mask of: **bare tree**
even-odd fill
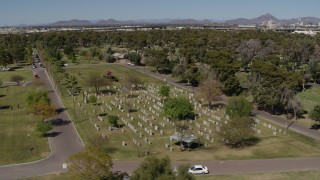
[[[208,102],[209,109],[212,105],[212,103],[218,96],[222,95],[222,92],[220,88],[220,84],[213,75],[209,75],[201,84],[200,87],[200,92],[201,96]]]
[[[100,93],[100,87],[105,86],[110,84],[112,83],[108,80],[104,78],[98,74],[94,73],[93,73],[91,74],[90,74],[86,80],[86,82],[89,86],[93,86],[94,87],[97,94]]]
[[[254,58],[260,55],[261,48],[261,44],[260,40],[256,39],[251,39],[247,41],[243,41],[238,48],[238,50],[240,54],[241,58],[243,58],[243,62],[244,61],[246,62],[244,63],[247,67],[252,64]]]
[[[182,122],[177,122],[175,126],[176,131],[179,135],[180,146],[180,150],[182,151],[184,150],[183,141],[186,135],[186,131],[187,131],[189,127]]]

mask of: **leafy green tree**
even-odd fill
[[[25,55],[25,47],[21,44],[16,43],[9,49],[11,50],[9,50],[13,60],[17,65],[21,62],[24,61]]]
[[[187,165],[182,165],[178,167],[178,173],[176,177],[176,180],[195,180],[196,178],[192,175],[188,173],[188,170],[189,166]]]
[[[171,163],[169,158],[168,157],[162,158],[151,157],[147,157],[133,173],[130,179],[135,180],[142,180],[140,179],[149,180],[174,180],[175,176],[171,168]]]
[[[40,132],[42,135],[42,136],[46,136],[44,135],[49,131],[53,129],[53,127],[51,123],[37,123],[36,128],[36,130]]]
[[[27,94],[26,100],[29,106],[30,105],[34,104],[41,101],[42,101],[49,104],[50,100],[47,94],[49,92],[42,90],[37,90],[35,91],[29,91]]]
[[[0,65],[1,65],[5,67],[8,65],[13,63],[12,57],[10,53],[6,50],[4,50],[4,49],[0,47]]]
[[[13,75],[12,77],[11,75],[11,79],[10,77],[11,81],[16,82],[19,86],[20,84],[20,82],[25,79],[23,76],[17,75]]]
[[[152,66],[156,68],[156,69],[158,73],[160,69],[166,68],[169,63],[168,59],[167,58],[167,53],[165,51],[161,50],[150,50],[146,52],[147,56],[146,60],[146,64]]]
[[[320,121],[320,105],[318,105],[314,106],[314,107],[310,114],[310,118],[316,121]]]
[[[161,86],[159,90],[159,94],[164,97],[169,97],[170,93],[170,86],[164,85],[162,86]]]
[[[114,56],[112,54],[108,53],[104,53],[104,59],[105,59],[107,63],[114,63],[116,60]]]
[[[253,107],[251,103],[246,100],[245,97],[241,96],[239,97],[234,97],[229,100],[229,102],[226,107],[226,114],[229,115],[230,118],[241,117],[246,117],[250,115]]]
[[[231,95],[238,95],[240,94],[242,90],[240,85],[240,81],[234,76],[230,76],[227,80],[223,82],[223,84],[222,89],[224,93],[230,96]]]
[[[116,116],[109,115],[108,117],[108,121],[112,126],[117,127],[118,126],[118,122],[119,118],[120,117]]]
[[[127,54],[127,57],[130,61],[136,65],[141,65],[141,55],[135,52],[131,52]]]
[[[74,53],[73,47],[70,45],[68,45],[64,47],[63,51],[64,49],[63,53],[64,51],[64,54],[69,55],[72,53]]]
[[[72,52],[68,55],[68,59],[73,63],[77,62],[76,61],[76,57],[74,52]]]
[[[97,97],[95,96],[90,96],[88,100],[90,104],[91,103],[93,104],[97,103]]]
[[[236,116],[231,119],[230,119],[227,124],[226,124],[222,126],[220,132],[217,134],[224,140],[223,143],[234,148],[239,148],[244,147],[248,145],[254,145],[255,141],[254,135],[253,137],[254,132],[252,129],[254,123],[253,119],[246,116],[238,117],[240,116]]]
[[[81,152],[71,156],[69,159],[70,164],[69,168],[69,172],[75,176],[79,179],[104,179],[111,178],[112,176],[111,167],[112,169],[112,160],[110,156],[108,155],[106,151],[99,147],[91,146],[87,146],[81,150]]]
[[[165,101],[164,106],[164,113],[169,117],[180,120],[191,114],[193,110],[193,106],[189,101],[189,100],[183,97],[179,97],[177,98],[170,98]]]

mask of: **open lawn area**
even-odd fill
[[[36,122],[41,121],[36,117],[27,113],[26,94],[32,87],[13,86],[5,87],[0,87],[0,129],[1,127],[0,136],[0,165],[10,164],[17,163],[28,162],[36,160],[41,159],[49,155],[50,151],[48,142],[48,138],[40,137],[40,134],[34,130]],[[10,108],[12,105],[12,110]]]
[[[178,96],[184,96],[190,99],[197,107],[194,113],[202,115],[195,120],[184,122],[190,127],[188,133],[199,137],[200,143],[198,147],[195,143],[189,150],[181,152],[175,141],[170,141],[169,136],[174,134],[174,122],[168,120],[164,116],[161,108],[162,102],[158,95],[158,87],[162,85],[162,82],[137,72],[115,64],[108,64],[86,65],[82,64],[66,68],[67,72],[77,77],[78,81],[78,86],[82,87],[82,92],[76,97],[74,103],[72,99],[68,94],[65,87],[63,90],[63,101],[71,116],[76,122],[75,124],[81,136],[86,144],[102,144],[108,151],[114,160],[135,160],[143,158],[147,154],[156,154],[159,156],[168,156],[173,160],[220,160],[243,159],[261,159],[268,158],[301,157],[320,156],[320,144],[312,139],[284,129],[263,120],[258,120],[258,124],[255,127],[257,131],[255,145],[241,149],[232,149],[223,145],[216,134],[218,127],[224,124],[228,121],[224,115],[224,109],[222,108],[210,111],[198,104],[191,93],[178,88],[171,87],[171,97]],[[102,95],[98,95],[98,105],[86,104],[83,101],[83,93],[85,89],[87,94],[94,96],[93,87],[86,86],[85,80],[88,74],[96,72],[102,75],[108,71],[112,71],[114,76],[121,80],[109,86],[109,90],[106,86],[101,89],[106,94]],[[135,76],[143,80],[145,89],[141,90],[124,91],[123,88],[129,76]],[[119,116],[119,123],[122,128],[110,130],[107,115],[112,115]],[[126,101],[134,105],[134,111],[129,113],[125,108]],[[74,105],[76,108],[76,121],[74,118]],[[115,94],[107,92],[117,92]],[[101,121],[97,116],[100,115]]]
[[[304,109],[309,113],[313,110],[314,106],[319,105],[320,105],[320,86],[317,86],[315,85],[303,92],[299,93],[298,92],[298,97],[301,99],[303,106]],[[307,116],[309,115],[305,115],[305,119],[299,119],[298,122],[303,125],[307,127],[310,127],[314,125],[315,123],[316,122],[312,120]]]
[[[197,180],[209,180],[213,179],[226,180],[235,180],[233,179],[240,180],[315,180],[319,179],[320,175],[320,171],[301,171],[297,172],[283,172],[263,173],[243,174],[223,175],[213,175],[195,176]]]
[[[8,82],[12,81],[10,79],[13,75],[17,75],[21,76],[25,78],[24,81],[31,81],[33,77],[32,76],[32,70],[30,66],[24,66],[22,67],[15,67],[11,68],[14,70],[10,71],[3,71],[5,72],[0,71],[0,80],[3,82]]]

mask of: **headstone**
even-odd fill
[[[126,146],[126,144],[124,140],[122,143],[122,146]]]
[[[275,132],[274,130],[273,135],[276,136],[277,134],[276,130]]]

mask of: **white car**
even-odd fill
[[[208,168],[206,167],[208,166],[199,165],[195,165],[193,166],[188,169],[188,173],[193,174],[208,174],[209,172]]]

